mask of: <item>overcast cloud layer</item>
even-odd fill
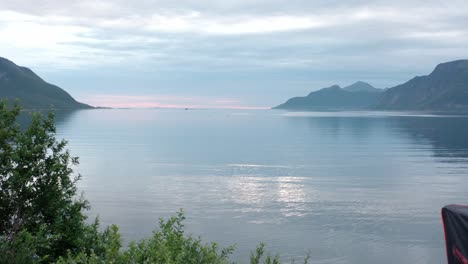
[[[335,84],[346,85],[358,80],[367,81],[377,87],[390,87],[417,75],[428,74],[439,62],[468,58],[468,1],[374,1],[352,0],[343,1],[279,0],[167,1],[134,0],[130,1],[63,1],[56,0],[46,1],[1,0],[0,5],[0,55],[32,69],[49,81],[60,86],[82,101],[95,105],[122,106],[264,107],[275,105],[292,96],[306,94],[313,90]]]

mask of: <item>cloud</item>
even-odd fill
[[[321,0],[316,5],[299,1],[295,9],[275,1],[270,6],[268,1],[260,1],[255,4],[248,4],[246,0],[238,3],[228,1],[226,5],[212,4],[201,5],[193,1],[185,1],[178,8],[166,1],[156,1],[153,6],[144,1],[135,1],[135,7],[129,9],[123,1],[73,2],[67,8],[59,1],[45,1],[44,8],[29,9],[24,4],[12,5],[7,0],[4,9],[0,11],[0,34],[4,35],[2,53],[15,49],[24,49],[47,58],[53,56],[58,60],[80,66],[90,63],[91,58],[98,59],[97,63],[110,64],[145,56],[150,60],[156,58],[161,64],[189,64],[199,62],[205,66],[218,68],[220,63],[224,65],[239,64],[279,67],[308,67],[314,64],[323,67],[323,62],[327,57],[335,55],[337,50],[346,50],[346,54],[339,54],[344,60],[358,52],[366,53],[372,56],[375,49],[368,50],[370,44],[383,48],[399,49],[408,43],[423,49],[430,45],[429,41],[440,41],[452,45],[461,45],[467,38],[467,30],[457,18],[468,14],[461,7],[468,7],[468,3],[442,8],[430,2],[425,6],[408,5],[404,2],[395,2],[391,5],[385,5],[380,2],[372,5],[363,1],[354,1],[346,6],[338,5],[325,8]],[[258,12],[263,8],[269,11],[275,3],[278,8],[285,7],[284,11]],[[234,10],[228,15],[224,6],[230,7]],[[304,10],[314,10],[313,12],[305,14]]]

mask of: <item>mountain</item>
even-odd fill
[[[360,81],[358,81],[342,89],[351,92],[378,92],[378,93],[382,92],[382,89],[379,89],[374,87],[368,83]]]
[[[274,109],[283,109],[300,111],[303,110],[357,110],[370,108],[372,106],[376,103],[383,90],[372,87],[370,84],[363,82],[357,82],[349,86],[342,88],[337,85],[315,91],[304,97],[295,97],[278,106],[274,107]]]
[[[4,58],[0,57],[0,99],[8,99],[12,101],[19,98],[21,106],[25,109],[50,109],[52,105],[56,109],[81,109],[92,108],[91,106],[78,102],[69,94],[59,87],[48,83],[43,80],[31,70],[25,67],[18,66],[14,63]]]
[[[405,83],[386,90],[382,95],[377,104],[377,109],[388,110],[424,110],[447,111],[468,111],[468,60],[459,60],[440,64],[429,75],[416,77]]]

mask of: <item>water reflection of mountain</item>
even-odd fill
[[[463,117],[421,116],[305,116],[301,117],[292,117],[288,119],[289,123],[299,129],[303,126],[307,126],[311,136],[321,138],[322,141],[331,140],[338,142],[344,138],[367,144],[382,144],[382,140],[390,141],[396,139],[409,139],[416,145],[429,145],[434,153],[435,157],[460,158],[468,158],[468,117]]]
[[[394,117],[390,119],[393,125],[410,135],[412,139],[417,140],[423,139],[428,141],[432,145],[434,153],[436,157],[443,157],[468,158],[468,117]]]
[[[284,119],[287,123],[286,130],[292,130],[299,141],[297,143],[302,142],[303,146],[308,145],[312,148],[319,146],[327,146],[330,155],[339,155],[338,151],[343,148],[343,144],[351,144],[366,147],[361,151],[369,151],[378,152],[385,148],[387,143],[394,141],[408,140],[415,145],[426,147],[429,146],[436,157],[451,158],[450,161],[458,161],[453,158],[468,158],[468,117],[402,116],[391,116],[379,115],[373,112],[366,112],[362,114],[342,113],[324,113],[320,114],[312,113],[312,116],[292,116]],[[58,129],[65,125],[75,123],[79,113],[86,114],[92,114],[96,110],[78,110],[74,111],[56,111],[55,118]],[[265,141],[272,142],[279,140],[292,141],[294,137],[290,137],[286,131],[286,135],[274,134]],[[23,127],[29,122],[30,116],[29,112],[23,112],[18,120]],[[265,124],[276,126],[281,124],[277,121]],[[264,128],[269,131],[273,128]],[[295,149],[290,151],[299,151]]]
[[[87,111],[85,110],[56,110],[54,113],[56,126],[60,126],[60,125],[69,121],[73,115],[74,115],[80,111]],[[39,112],[44,117],[48,116],[49,111],[45,111],[41,110],[42,111],[24,111],[18,116],[17,121],[20,125],[20,126],[24,128],[28,126],[31,120],[32,113],[35,112]]]

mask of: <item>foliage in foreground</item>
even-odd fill
[[[80,176],[73,178],[72,166],[78,164],[78,159],[70,155],[69,151],[65,149],[67,142],[63,140],[59,141],[55,139],[55,130],[54,117],[51,112],[45,120],[39,113],[33,114],[31,122],[27,128],[23,129],[15,122],[21,110],[17,104],[10,110],[6,101],[1,101],[0,106],[0,241],[1,257],[11,263],[28,263],[26,259],[21,259],[24,254],[34,253],[35,259],[42,261],[51,261],[57,258],[69,249],[75,251],[83,245],[83,234],[86,228],[84,210],[89,206],[84,199],[77,196],[76,182]]]
[[[67,141],[56,141],[54,117],[50,112],[46,119],[37,113],[33,114],[31,124],[24,130],[15,122],[21,110],[17,104],[11,110],[4,100],[0,104],[0,264],[31,263],[117,263],[220,263],[230,263],[229,259],[235,247],[219,248],[216,243],[203,243],[201,239],[185,234],[183,222],[185,218],[182,211],[167,220],[160,219],[159,226],[149,238],[130,243],[129,247],[122,247],[122,240],[117,225],[112,225],[101,231],[98,218],[91,224],[87,224],[83,211],[89,208],[88,203],[82,196],[78,196],[76,184],[80,176],[73,178],[72,166],[78,165],[78,159],[70,155],[69,151],[65,149]],[[264,244],[260,244],[251,254],[250,264],[273,264],[280,263],[278,256],[273,257],[269,254],[265,254]],[[308,256],[303,262],[308,262]]]

